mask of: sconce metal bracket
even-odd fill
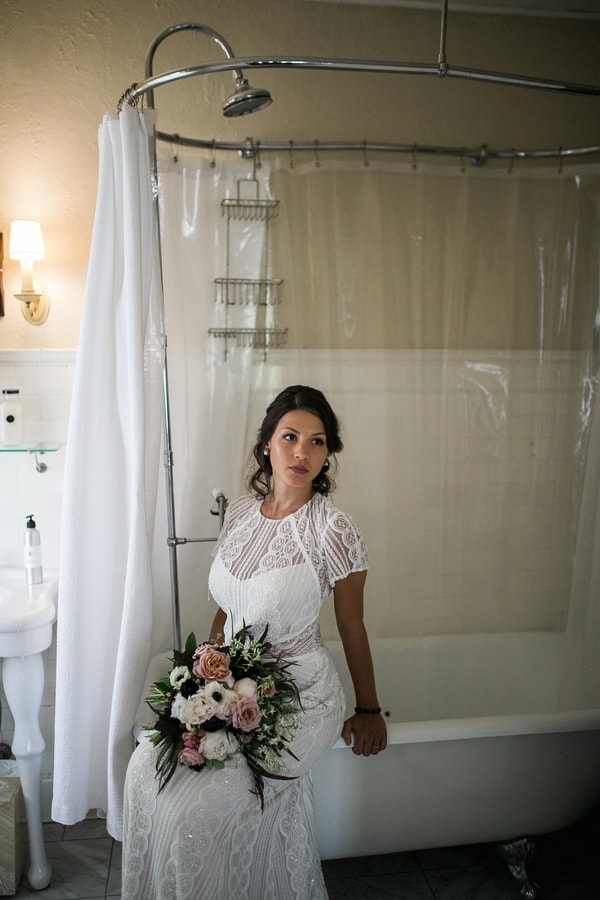
[[[0,317],[4,316],[4,299],[3,276],[3,235],[0,231]]]
[[[23,315],[28,322],[33,325],[40,325],[44,323],[48,316],[50,308],[50,303],[44,295],[31,291],[25,292],[13,295],[22,303],[21,310]]]

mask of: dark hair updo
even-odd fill
[[[258,466],[248,476],[248,487],[257,497],[266,497],[271,489],[272,466],[269,456],[264,454],[265,447],[270,440],[281,418],[291,411],[300,410],[310,412],[321,420],[325,429],[327,449],[330,455],[338,454],[343,448],[338,419],[323,393],[317,389],[301,385],[293,385],[282,390],[266,409],[266,413],[257,434],[257,441],[250,455],[250,466],[254,461]],[[330,465],[328,459],[313,481],[313,488],[315,492],[327,495],[335,488],[335,483],[330,473]]]

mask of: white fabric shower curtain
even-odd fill
[[[157,426],[147,428],[146,404],[160,373],[160,353],[150,327],[153,231],[152,201],[147,128],[143,115],[127,107],[117,117],[106,116],[99,130],[100,155],[98,196],[72,402],[65,471],[57,635],[54,793],[51,816],[60,823],[72,824],[83,819],[90,809],[106,810],[108,832],[120,838],[122,818],[122,789],[131,747],[131,726],[145,674],[145,662],[152,633],[152,594],[149,535],[154,516],[158,447],[152,436]]]

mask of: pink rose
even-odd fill
[[[188,747],[197,748],[205,735],[204,731],[196,727],[192,727],[191,729],[185,732],[182,737],[183,742],[186,748]]]
[[[250,697],[242,697],[233,708],[232,723],[234,727],[246,732],[252,731],[259,725],[262,715],[258,704],[254,698]]]
[[[205,759],[198,749],[190,745],[186,746],[180,751],[178,759],[180,764],[190,766],[201,766],[205,764]]]

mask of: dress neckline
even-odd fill
[[[273,518],[265,515],[262,510],[262,506],[264,502],[264,498],[262,501],[258,501],[258,512],[261,519],[265,521],[274,522],[281,522],[294,516],[306,509],[315,499],[319,495],[316,491],[308,500],[295,510],[280,518]]]

